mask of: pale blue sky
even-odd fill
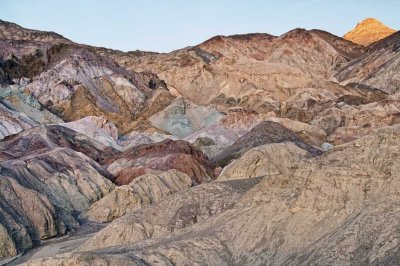
[[[0,0],[0,19],[14,22],[24,27],[36,29],[54,31],[76,42],[128,51],[137,49],[164,52],[197,44],[213,36],[255,32],[269,33],[275,35],[279,35],[297,27],[309,29],[318,28],[341,36],[356,25],[358,21],[368,17],[375,17],[387,25],[400,30],[400,0],[277,0],[273,1],[265,0],[146,0],[139,1],[133,0],[67,0],[63,1],[49,0]]]

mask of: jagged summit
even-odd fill
[[[344,39],[348,40],[360,45],[367,46],[388,36],[396,32],[394,29],[388,27],[381,22],[376,19],[372,18],[368,18],[356,24],[358,25],[352,30],[344,35]]]

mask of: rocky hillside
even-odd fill
[[[400,81],[399,71],[400,67],[400,31],[369,46],[364,55],[349,62],[344,68],[339,70],[335,77],[341,84],[345,85],[349,84],[371,90],[380,90],[389,94],[393,94],[398,92]]]
[[[345,265],[399,265],[398,201],[400,124],[399,33],[380,37],[367,47],[323,31],[295,29],[278,37],[261,33],[214,37],[198,45],[166,53],[140,52],[124,52],[74,43],[55,33],[25,29],[13,23],[0,21],[0,264],[51,265]],[[368,20],[356,28],[370,28],[368,39],[383,28]],[[365,36],[355,31],[350,35]]]
[[[381,22],[373,18],[368,18],[358,23],[354,29],[345,34],[343,38],[352,42],[360,45],[367,46],[389,36],[397,31],[386,26]]]

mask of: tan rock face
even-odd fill
[[[400,123],[400,102],[397,100],[382,100],[384,101],[375,102],[363,105],[351,106],[345,104],[331,109],[327,109],[325,113],[322,114],[312,121],[311,123],[322,128],[332,128],[333,130],[327,140],[332,143],[337,144],[345,143],[366,135],[382,127],[383,127]]]
[[[0,256],[1,258],[5,257],[9,257],[16,256],[17,254],[17,250],[15,246],[14,242],[4,226],[0,224]]]
[[[80,250],[93,250],[117,245],[134,244],[142,240],[161,237],[176,231],[178,231],[198,223],[205,222],[211,217],[222,213],[233,206],[244,194],[248,190],[254,187],[261,180],[257,179],[250,180],[234,180],[227,182],[213,182],[192,188],[173,195],[155,204],[146,207],[135,212],[131,212],[116,220],[93,237],[80,248]]]
[[[343,38],[353,42],[360,45],[367,46],[380,40],[396,32],[396,30],[389,28],[379,21],[373,18],[368,18],[357,24],[357,25],[353,30],[345,34]]]
[[[307,152],[289,141],[285,143],[281,143],[267,144],[250,150],[245,153],[239,158],[224,168],[217,180],[221,181],[226,180],[253,178],[263,176],[271,176],[278,175],[289,172],[294,169],[297,168],[307,154]]]
[[[131,183],[115,188],[112,192],[93,204],[85,215],[89,220],[101,222],[110,222],[115,219],[124,215],[128,212],[139,209],[147,205],[155,203],[170,195],[180,191],[188,189],[192,186],[192,179],[187,175],[175,170],[169,170],[165,172],[160,172],[157,174],[147,174],[134,179]]]

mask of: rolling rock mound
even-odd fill
[[[286,118],[275,117],[274,114],[261,114],[246,108],[231,108],[225,116],[216,122],[199,130],[184,139],[192,143],[199,148],[211,158],[214,157],[230,146],[240,137],[247,133],[260,123],[266,121],[276,122],[293,131],[304,141],[318,147],[323,144],[327,137],[326,133],[320,128],[304,123]]]
[[[397,31],[388,27],[383,24],[379,21],[373,18],[368,18],[357,24],[357,25],[353,30],[345,34],[343,38],[353,42],[360,45],[367,46],[389,36]]]
[[[395,126],[379,130],[354,142],[339,146],[322,156],[307,159],[296,168],[276,175],[268,175],[259,182],[245,188],[244,184],[254,179],[213,182],[174,195],[170,198],[132,213],[117,220],[101,231],[84,245],[80,250],[94,250],[76,252],[32,261],[27,265],[49,265],[75,263],[97,263],[102,266],[106,263],[138,265],[158,263],[164,265],[174,264],[251,265],[281,265],[338,264],[342,265],[367,264],[379,265],[396,264],[399,259],[398,229],[399,213],[397,204],[399,197],[398,189],[400,180],[399,166],[396,162],[400,159],[398,152],[400,140],[399,127]],[[239,182],[242,193],[233,203],[206,220],[199,218],[204,201],[212,197],[224,197],[223,203],[234,193],[223,194],[233,182]],[[206,193],[216,186],[224,186],[220,193]],[[207,196],[199,199],[195,194],[204,190]],[[183,228],[180,221],[190,218],[190,222]],[[174,233],[164,236],[173,229]]]
[[[199,222],[206,222],[209,218],[217,215],[232,207],[243,195],[257,184],[261,180],[257,179],[251,180],[235,180],[227,182],[213,182],[197,186],[191,189],[176,193],[158,203],[128,214],[116,220],[85,243],[79,250],[93,250],[118,245],[134,244],[142,240],[162,237],[174,232],[187,228]],[[162,215],[163,219],[157,219],[161,217]]]
[[[192,186],[192,180],[188,175],[174,170],[170,170],[156,174],[147,174],[134,179],[131,183],[116,188],[110,193],[92,205],[85,215],[89,220],[101,222],[109,222],[124,215],[130,211],[139,209],[150,204],[155,203],[172,194],[189,188]]]
[[[228,180],[250,178],[262,176],[271,176],[289,172],[297,167],[303,162],[307,155],[306,151],[300,148],[291,142],[285,142],[283,143],[267,144],[251,149],[243,154],[240,158],[234,161],[223,169],[222,173],[218,176],[218,180]]]
[[[114,123],[110,122],[105,116],[98,117],[94,116],[89,116],[72,122],[60,124],[63,126],[90,137],[96,140],[102,144],[112,147],[118,150],[123,149],[117,144],[118,136],[118,130]]]
[[[286,128],[280,124],[275,122],[270,121],[266,121],[261,123],[255,127],[249,132],[241,137],[236,141],[229,147],[221,153],[212,159],[212,163],[218,166],[224,167],[232,160],[240,157],[244,153],[249,150],[258,146],[270,143],[291,142],[295,143],[298,147],[310,153],[310,155],[319,155],[323,152],[321,150],[310,145],[301,140],[294,132]]]

